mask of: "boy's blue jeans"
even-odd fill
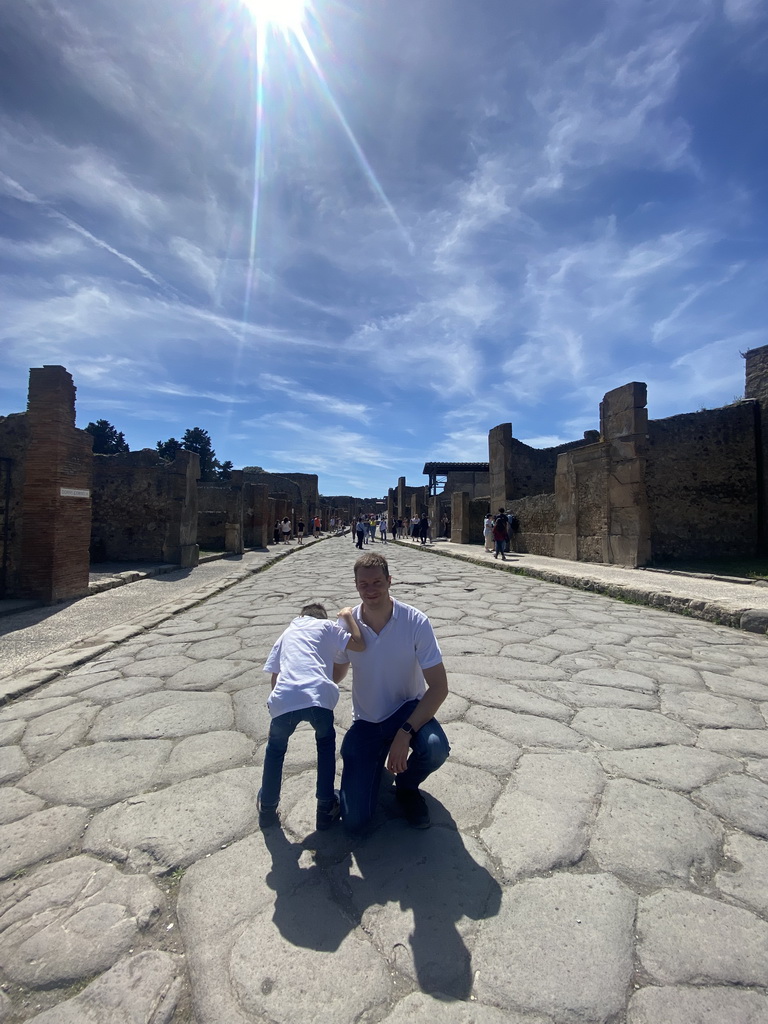
[[[383,768],[388,751],[398,730],[417,706],[419,700],[412,700],[405,703],[391,716],[382,722],[374,723],[359,719],[353,722],[343,739],[341,749],[343,764],[340,799],[342,819],[346,829],[353,832],[360,831],[372,817],[375,811]],[[429,775],[440,767],[449,755],[450,748],[446,735],[434,717],[422,726],[411,740],[411,748],[406,771],[396,777],[396,788],[416,789]]]
[[[317,775],[316,796],[319,801],[331,803],[334,798],[335,754],[335,734],[333,712],[324,708],[313,706],[276,716],[271,721],[263,768],[261,792],[261,806],[267,808],[277,806],[280,795],[284,760],[290,738],[300,722],[310,722],[315,732],[317,751]]]

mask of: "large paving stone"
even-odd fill
[[[503,645],[502,640],[490,638],[487,634],[482,636],[473,631],[468,635],[446,637],[440,636],[440,646],[443,656],[479,654],[484,655],[498,655]]]
[[[521,648],[515,649],[515,657],[468,655],[469,656],[451,655],[444,659],[449,679],[467,674],[488,677],[496,680],[517,683],[520,679],[539,680],[561,680],[565,678],[563,671],[545,664],[539,664],[521,659],[519,655]]]
[[[564,753],[560,754],[528,754],[522,758],[506,789],[496,802],[491,823],[481,831],[481,835],[492,854],[500,863],[506,879],[513,879],[521,876],[575,863],[581,859],[587,848],[589,827],[594,817],[596,801],[604,782],[604,775],[594,758],[588,754]]]
[[[665,787],[686,792],[697,788],[727,772],[740,770],[740,762],[733,758],[700,748],[673,744],[674,745],[618,751],[603,751],[598,753],[599,760],[607,772],[628,777],[641,782],[657,783]]]
[[[712,1024],[768,1024],[768,997],[761,993],[713,986],[701,987],[670,986],[657,988],[650,987],[642,989],[633,996],[628,1007],[627,1024]]]
[[[27,723],[25,719],[20,719],[0,724],[0,747],[16,745],[22,737],[27,727]]]
[[[737,832],[727,837],[724,852],[726,865],[718,873],[715,878],[715,883],[720,890],[740,901],[764,916],[768,916],[768,889],[765,884],[768,877],[768,843]]]
[[[89,852],[127,863],[134,869],[158,873],[189,864],[252,831],[257,823],[256,796],[260,782],[260,772],[250,768],[240,768],[182,782],[159,791],[117,804],[98,814],[89,827],[83,846]]]
[[[170,740],[137,740],[120,742],[97,743],[68,751],[53,761],[30,772],[22,781],[21,787],[51,802],[58,803],[71,803],[89,807],[103,807],[151,788],[171,754],[172,744]]]
[[[471,949],[477,922],[494,916],[500,907],[501,889],[493,877],[487,856],[477,842],[450,829],[435,828],[416,833],[393,823],[368,842],[357,845],[350,863],[347,859],[334,870],[334,882],[351,902],[364,931],[368,934],[386,962],[417,982],[421,992],[468,1000],[473,984]]]
[[[502,709],[495,709],[479,706],[470,708],[465,718],[470,724],[500,736],[513,743],[525,747],[549,747],[569,749],[586,748],[588,744],[581,735],[569,727],[559,722],[530,715],[520,714]]]
[[[214,731],[208,734],[186,737],[176,743],[158,780],[167,783],[179,782],[185,779],[246,765],[252,762],[256,744],[242,733],[229,731]]]
[[[241,661],[214,660],[197,662],[168,678],[165,683],[166,689],[184,691],[212,691],[233,677],[242,673],[245,663]]]
[[[178,911],[192,982],[195,1018],[198,1024],[248,1024],[262,1018],[284,1024],[323,1018],[350,1024],[369,1006],[387,1003],[391,990],[388,967],[350,918],[340,912],[321,871],[299,844],[292,844],[280,828],[249,838],[191,866],[180,885]]]
[[[16,781],[29,771],[29,763],[21,747],[19,746],[5,746],[0,748],[0,784]]]
[[[749,773],[767,783],[768,783],[768,760],[751,760],[746,762],[746,767]]]
[[[44,807],[44,801],[15,787],[5,787],[0,790],[0,824],[5,824],[26,816]]]
[[[111,679],[82,691],[81,696],[92,702],[105,705],[121,701],[126,698],[160,690],[163,686],[163,681],[156,677],[132,676],[126,679],[120,677]]]
[[[9,977],[19,984],[39,988],[70,982],[108,969],[137,941],[140,931],[148,926],[164,905],[163,894],[144,876],[123,875],[113,867],[86,856],[76,857],[41,867],[29,876],[0,885],[0,958]]]
[[[595,685],[600,685],[623,689],[636,690],[648,693],[656,693],[657,685],[655,680],[641,673],[623,671],[607,668],[591,668],[577,673],[574,677],[574,682]]]
[[[549,1020],[537,1015],[533,1016],[508,1010],[503,1010],[474,1001],[470,1002],[448,1002],[420,992],[414,992],[402,999],[383,1020],[385,1024],[433,1024],[438,1020],[443,1024],[550,1024]]]
[[[202,693],[165,690],[127,699],[117,705],[102,709],[91,730],[89,737],[92,741],[179,737],[216,730],[229,730],[235,722],[230,695],[218,693]]]
[[[451,746],[451,761],[466,764],[489,771],[500,772],[511,772],[520,756],[520,748],[484,729],[479,728],[466,722],[453,722],[445,729]]]
[[[259,741],[267,739],[270,723],[270,715],[265,703],[270,691],[269,685],[239,691],[231,696],[232,703],[234,710],[236,728],[251,738]],[[340,716],[336,714],[336,720],[341,721]]]
[[[474,703],[550,718],[560,721],[568,721],[573,713],[572,709],[560,701],[555,701],[510,683],[477,676],[465,676],[458,675],[450,677],[449,684],[453,690]]]
[[[702,787],[695,795],[712,811],[743,830],[768,839],[768,785],[756,779],[740,774],[733,774]]]
[[[653,979],[663,984],[719,984],[768,986],[768,923],[749,912],[693,893],[665,890],[640,900],[637,924],[639,957],[644,968]]]
[[[609,782],[605,789],[590,848],[601,868],[633,883],[656,887],[678,880],[686,882],[702,874],[708,878],[715,868],[722,844],[723,830],[717,819],[694,805],[685,797],[633,781],[623,779]]]
[[[654,710],[658,708],[658,697],[653,693],[623,689],[616,687],[570,682],[549,684],[559,688],[562,700],[568,702],[577,707],[614,707],[635,708],[647,710]]]
[[[17,871],[51,857],[63,854],[69,846],[79,840],[88,821],[88,811],[81,807],[53,807],[35,812],[25,817],[0,826],[0,878],[5,878]]]
[[[694,727],[705,726],[718,728],[727,727],[752,729],[765,727],[765,723],[756,707],[748,701],[738,698],[718,696],[704,691],[679,691],[664,686],[661,695],[661,711]]]
[[[32,761],[51,760],[80,742],[86,735],[99,709],[97,705],[81,701],[59,710],[49,712],[34,719],[28,725],[21,744],[25,753]]]
[[[476,829],[486,818],[502,788],[501,783],[492,775],[485,771],[449,761],[427,779],[422,787],[426,795],[433,824],[446,824],[455,825],[464,830]],[[401,817],[401,812],[392,793],[390,811],[395,817]],[[430,795],[434,797],[436,802],[429,800]]]
[[[53,710],[56,710],[74,702],[74,697],[66,695],[64,696],[28,698],[18,700],[14,703],[0,710],[0,725],[20,720],[27,721]]]
[[[623,1011],[633,966],[633,926],[635,910],[635,896],[619,881],[611,876],[561,874],[548,878],[526,880],[504,890],[499,915],[483,923],[475,948],[474,961],[479,972],[475,990],[481,1001],[516,1010],[545,1013],[558,1021],[603,1021]]]
[[[768,757],[768,729],[737,729],[726,728],[722,729],[701,729],[697,745],[704,748],[738,756],[743,755],[762,757]]]
[[[676,744],[693,744],[696,740],[696,733],[684,725],[670,720],[655,712],[623,708],[589,708],[578,711],[571,724],[573,729],[590,737],[606,747],[620,749]]]
[[[133,676],[152,677],[160,679],[166,679],[196,664],[193,660],[180,654],[176,654],[166,657],[154,657],[143,660],[133,660],[122,668],[123,675],[127,677]]]
[[[732,675],[720,674],[709,671],[702,671],[701,675],[708,689],[720,695],[753,700],[768,700],[768,681],[764,670],[753,670],[754,676],[744,676],[738,668]]]
[[[30,1019],[29,1024],[170,1024],[184,984],[184,963],[181,958],[155,950],[149,950],[124,959],[74,997]]]

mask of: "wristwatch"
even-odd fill
[[[411,735],[415,735],[416,731],[410,722],[405,722],[400,728],[407,733]]]

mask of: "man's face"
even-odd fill
[[[388,602],[391,577],[385,575],[382,567],[368,567],[359,569],[356,574],[356,588],[364,605],[372,607],[382,606]]]

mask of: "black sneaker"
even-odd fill
[[[263,806],[261,800],[262,792],[260,788],[257,797],[257,804],[259,820],[259,827],[262,829],[270,827],[279,823],[279,817],[277,811],[277,804],[269,807]]]
[[[333,800],[331,802],[323,801],[318,801],[316,817],[316,828],[319,830],[326,830],[331,828],[340,818],[340,806],[339,795],[335,791]]]
[[[429,811],[425,799],[417,789],[396,788],[396,797],[402,808],[405,817],[409,825],[414,828],[423,829],[429,828],[431,824]]]

